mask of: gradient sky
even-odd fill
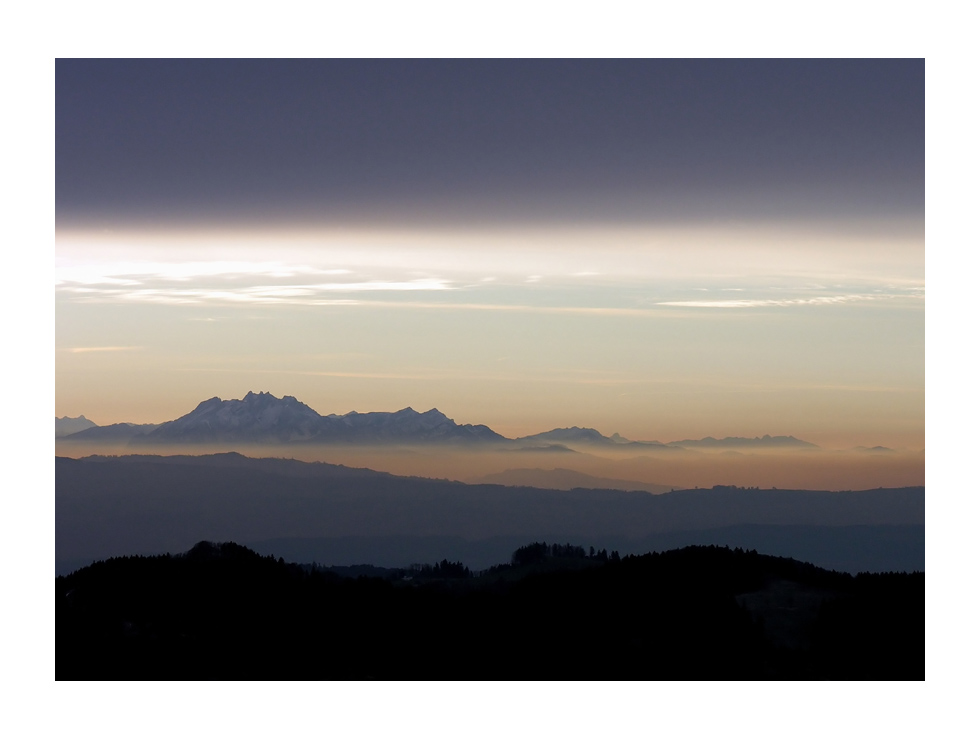
[[[437,407],[461,423],[485,423],[507,436],[578,424],[643,440],[788,433],[826,446],[924,447],[924,61],[195,61],[59,60],[56,65],[56,414],[84,414],[98,423],[163,421],[181,415],[207,397],[239,398],[249,390],[294,395],[322,413]]]

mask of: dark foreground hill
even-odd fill
[[[924,680],[924,574],[850,575],[822,570],[797,561],[714,547],[695,547],[644,556],[588,558],[580,548],[565,547],[557,558],[535,545],[520,549],[511,564],[472,578],[456,563],[379,578],[350,578],[261,556],[239,545],[201,543],[183,556],[111,558],[56,580],[56,680],[91,679],[827,679]]]

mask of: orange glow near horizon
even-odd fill
[[[845,224],[611,225],[448,226],[195,228],[102,230],[60,229],[56,254],[56,414],[85,415],[99,423],[158,423],[187,413],[206,397],[241,398],[248,390],[295,396],[321,413],[438,408],[461,423],[485,424],[510,437],[566,426],[586,426],[640,440],[788,434],[834,449],[878,445],[913,450],[924,448],[924,276],[921,224],[855,223]]]

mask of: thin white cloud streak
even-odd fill
[[[832,305],[860,301],[909,298],[922,298],[922,295],[878,294],[854,294],[848,295],[826,296],[796,299],[762,299],[675,301],[659,302],[655,305],[675,307],[696,308],[733,309],[776,307],[812,306]]]
[[[218,305],[351,306],[430,310],[492,311],[531,313],[637,317],[661,315],[662,309],[650,307],[582,306],[541,306],[513,303],[473,303],[321,298],[317,293],[344,292],[364,293],[374,292],[454,291],[460,289],[440,279],[423,279],[412,281],[378,281],[295,286],[257,286],[222,290],[201,288],[195,289],[146,288],[134,290],[67,286],[57,289],[63,293],[79,295],[78,301],[104,303],[131,302],[175,305]],[[656,307],[675,308],[740,309],[838,305],[853,302],[911,299],[924,300],[922,291],[903,293],[866,293],[804,298],[664,301],[652,303]]]
[[[123,278],[107,275],[97,274],[93,273],[82,273],[75,276],[71,279],[56,279],[56,285],[68,283],[72,283],[84,285],[105,285],[134,286],[143,284],[140,280],[129,278]]]
[[[107,285],[139,285],[151,280],[177,281],[182,282],[197,278],[230,278],[256,276],[271,278],[284,278],[300,276],[333,275],[351,274],[351,270],[343,268],[319,268],[304,264],[292,264],[275,261],[242,261],[212,260],[189,262],[141,261],[94,263],[79,263],[68,261],[56,266],[56,284]]]
[[[411,301],[407,302],[381,301],[361,301],[358,305],[381,307],[405,307],[419,309],[489,311],[532,313],[567,314],[622,316],[651,316],[657,314],[655,310],[638,308],[571,306],[538,306],[519,304],[440,303]]]
[[[96,346],[92,347],[72,347],[64,348],[64,351],[72,353],[107,352],[126,351],[134,351],[144,349],[140,346]]]
[[[253,286],[227,289],[195,288],[180,289],[156,288],[125,289],[63,286],[57,289],[63,293],[82,295],[82,301],[93,302],[139,302],[176,305],[199,304],[259,304],[302,305],[354,305],[360,301],[340,299],[316,299],[318,293],[352,292],[356,293],[371,292],[444,291],[457,289],[446,280],[427,278],[409,281],[374,281],[351,283],[333,283],[310,285]]]
[[[447,280],[426,278],[409,281],[372,281],[357,283],[332,283],[313,286],[316,290],[349,292],[372,291],[405,291],[428,290],[454,290],[453,286]]]

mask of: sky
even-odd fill
[[[974,310],[975,250],[971,249],[973,197],[970,185],[974,162],[972,97],[961,93],[971,85],[970,24],[949,23],[948,13],[926,9],[913,15],[887,12],[875,4],[831,3],[818,9],[774,4],[671,6],[604,5],[602,10],[504,3],[499,13],[453,8],[382,4],[385,16],[379,23],[379,6],[336,6],[312,13],[313,23],[296,23],[297,14],[308,15],[310,9],[284,6],[277,12],[252,15],[225,6],[178,3],[165,11],[149,6],[104,9],[95,4],[61,9],[58,23],[51,25],[48,11],[27,6],[16,11],[29,16],[7,45],[19,55],[8,76],[9,98],[20,101],[6,121],[13,147],[9,158],[8,223],[11,241],[25,246],[7,251],[8,278],[17,276],[3,293],[8,319],[8,339],[28,357],[45,357],[52,341],[38,323],[55,328],[55,362],[8,362],[7,370],[14,376],[9,400],[13,415],[31,427],[29,435],[12,426],[5,439],[10,454],[33,462],[31,472],[13,480],[24,490],[54,491],[54,472],[49,462],[51,450],[36,441],[51,438],[40,426],[36,398],[53,396],[57,415],[86,413],[102,423],[125,418],[152,420],[174,417],[199,400],[192,388],[184,394],[168,392],[166,403],[152,405],[168,384],[139,383],[138,372],[148,372],[163,358],[155,357],[135,369],[109,362],[111,351],[72,353],[65,348],[82,348],[81,336],[65,332],[66,296],[57,290],[55,304],[46,299],[55,256],[59,275],[64,266],[67,248],[64,146],[51,147],[52,138],[65,127],[63,98],[50,95],[52,78],[60,90],[62,58],[100,56],[287,56],[291,55],[412,56],[541,56],[653,56],[753,56],[928,57],[930,90],[928,139],[929,225],[928,265],[931,288],[927,361],[931,379],[927,404],[930,445],[928,473],[931,495],[929,557],[934,589],[930,590],[930,604],[949,616],[940,632],[928,636],[929,657],[933,664],[954,652],[944,649],[951,635],[969,634],[965,624],[957,631],[956,616],[970,613],[967,594],[959,588],[973,535],[967,529],[974,500],[968,489],[976,400],[971,342],[964,342]],[[894,686],[879,698],[905,710],[890,713],[896,732],[906,731],[927,719],[923,711],[940,702],[946,711],[929,715],[928,722],[955,722],[966,682],[950,682],[925,695],[916,687],[896,703]],[[47,539],[53,558],[54,495],[12,497],[14,528],[8,533],[15,549],[35,549]],[[805,202],[817,181],[811,172],[790,188],[770,187],[764,196],[751,199],[742,176],[733,187],[719,185],[711,209],[718,222],[727,197],[730,217],[747,219],[748,203],[786,205],[793,195]],[[73,218],[77,237],[85,220],[91,232],[135,224],[137,213],[121,206],[133,182],[117,181],[115,191],[98,206],[75,207]],[[396,220],[389,210],[365,208],[363,212],[344,211],[344,223],[382,222],[420,223],[419,192],[403,188],[404,202]],[[111,375],[113,389],[79,386],[80,392],[69,393],[65,382],[71,375],[62,361],[86,358],[105,363],[86,369],[91,382],[103,372]],[[660,706],[662,724],[673,721],[687,728],[702,697],[675,691]],[[182,214],[176,207],[160,208],[157,228],[197,223],[219,229],[229,218],[190,217],[187,197]],[[611,202],[622,203],[629,193],[613,201],[606,186],[581,199],[573,215],[609,214]],[[450,195],[481,217],[481,223],[491,220],[463,190],[446,187],[433,221],[447,223]],[[608,729],[611,717],[619,717],[624,728],[635,723],[617,691],[598,704],[619,702],[616,713],[603,712],[590,727]],[[28,592],[43,585],[50,569],[42,557],[31,560],[38,573],[25,569],[19,589]],[[769,716],[773,736],[792,714],[794,694],[785,691]],[[361,698],[356,691],[331,707],[340,713],[353,706],[352,721],[361,722],[373,697]],[[870,185],[857,188],[865,198],[843,197],[827,186],[820,193],[839,204],[872,206],[871,192],[886,192]],[[728,689],[712,697],[737,713],[752,705],[739,692]],[[81,163],[88,170],[75,181],[84,189],[108,164],[99,156]],[[831,691],[831,700],[862,719],[867,697],[858,703],[845,693]],[[834,163],[841,183],[859,180],[843,156],[828,158],[825,150],[820,159]],[[921,149],[921,139],[888,147],[895,162]],[[493,214],[530,204],[527,189],[520,198],[498,199]],[[867,261],[868,273],[889,273],[891,261],[871,256]],[[49,233],[37,224],[48,224],[57,210],[56,254],[51,256]],[[878,108],[879,131],[888,131],[902,116],[883,114]],[[212,395],[231,396],[217,379],[200,381]],[[159,325],[150,323],[133,346],[147,346]],[[337,398],[324,394],[312,404],[322,412],[330,411]],[[706,187],[692,201],[700,207],[701,224],[708,215]],[[26,675],[44,665],[33,653],[21,663]],[[165,157],[165,164],[187,168],[193,163],[190,153],[181,160]],[[80,262],[107,262],[93,251],[75,256]],[[33,615],[21,628],[31,633],[44,623]],[[229,191],[239,184],[239,176],[225,176],[220,185]],[[275,225],[283,220],[265,206],[262,219]],[[280,730],[284,715],[277,711],[265,724]],[[93,317],[110,322],[127,315],[123,310]],[[142,262],[131,241],[116,246]],[[97,702],[75,702],[76,715],[97,706]],[[585,727],[591,718],[572,713],[576,727]],[[839,725],[839,713],[828,713],[825,726]],[[189,193],[195,178],[184,176],[181,190]],[[877,85],[857,102],[872,104]],[[128,731],[133,717],[123,713],[119,725]],[[38,488],[37,471],[47,471],[50,478]],[[264,719],[247,715],[247,728],[253,728]],[[193,709],[196,696],[187,693],[180,698]],[[450,713],[445,725],[455,729],[458,718]],[[225,712],[221,717],[222,728],[236,715]],[[877,182],[894,185],[898,178],[885,177]],[[154,380],[172,379],[175,374],[159,373]],[[665,204],[668,191],[660,190],[658,203]],[[666,427],[651,422],[654,436]],[[679,182],[674,181],[669,192],[680,194]],[[461,410],[444,409],[463,421]],[[872,339],[883,340],[885,332],[872,332]],[[131,695],[129,705],[138,706],[139,696]],[[233,221],[241,227],[245,219],[239,213]],[[794,412],[793,427],[805,419]],[[921,200],[912,211],[921,219]],[[183,367],[174,357],[166,367]],[[885,421],[872,427],[879,431],[889,426]],[[921,127],[921,111],[912,118]],[[294,724],[306,718],[292,713]],[[57,189],[57,209],[50,208]],[[923,341],[919,330],[912,345]],[[921,266],[921,251],[912,251]],[[391,700],[403,700],[404,689]],[[109,347],[108,336],[97,342]],[[644,202],[651,212],[652,196]],[[872,720],[881,725],[881,712]],[[921,72],[915,84],[922,88]],[[523,23],[512,22],[518,13]]]
[[[925,435],[924,62],[920,60],[326,61],[57,60],[56,71],[56,186],[55,383],[57,416],[84,414],[97,423],[166,421],[188,412],[206,397],[241,398],[248,390],[295,396],[323,414],[436,407],[460,423],[483,423],[510,437],[576,424],[638,440],[790,434],[832,448],[876,445],[921,450]]]

